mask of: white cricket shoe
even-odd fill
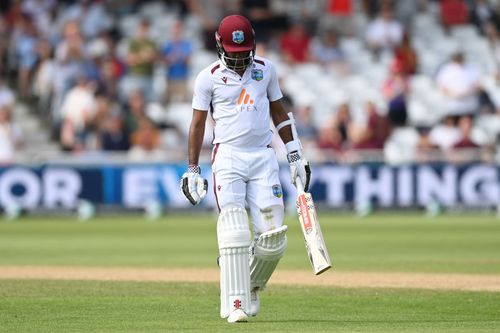
[[[235,310],[231,312],[227,319],[228,322],[230,323],[243,322],[247,322],[248,320],[248,315],[241,309],[235,309]]]
[[[250,309],[249,314],[252,316],[256,316],[260,310],[260,303],[259,292],[259,288],[255,288],[251,290],[250,297]]]

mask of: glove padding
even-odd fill
[[[188,171],[182,175],[180,186],[182,192],[185,197],[192,205],[196,205],[200,203],[207,193],[208,185],[208,181],[202,178],[200,174],[200,168],[197,166],[193,168],[190,166]]]
[[[287,157],[290,165],[290,169],[292,182],[297,188],[296,179],[298,176],[304,186],[304,192],[308,192],[309,186],[311,173],[310,164],[299,152],[295,151],[288,154]]]

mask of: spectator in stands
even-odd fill
[[[471,134],[473,126],[473,121],[472,117],[462,117],[459,121],[458,126],[461,136],[460,140],[453,145],[453,149],[472,148],[478,148],[479,146],[475,143],[471,137]]]
[[[39,60],[37,68],[34,75],[33,88],[34,95],[38,98],[38,111],[43,120],[49,121],[47,125],[51,124],[52,115],[50,112],[51,102],[54,92],[54,77],[56,77],[56,63],[53,57],[54,53],[51,44],[46,40],[41,40],[38,44],[38,56]]]
[[[20,38],[23,34],[25,30],[26,22],[26,15],[22,13],[21,3],[20,1],[13,4],[12,5],[9,10],[4,17],[6,26],[6,36],[8,43],[6,51],[7,55],[7,67],[9,70],[13,70],[17,71],[19,64],[17,52],[17,47]]]
[[[1,107],[3,111],[7,113],[9,120],[13,110],[16,102],[16,98],[14,94],[11,89],[7,86],[1,77],[0,78],[0,109]]]
[[[74,86],[78,78],[83,76],[85,72],[85,65],[87,58],[85,47],[86,47],[85,42],[80,33],[79,23],[72,21],[66,23],[63,29],[63,38],[56,47],[55,55],[56,63],[56,68],[54,80],[54,87],[55,97],[53,112],[57,113],[54,116],[55,121],[60,121],[59,117],[61,113],[59,109],[67,92]]]
[[[288,19],[286,15],[276,13],[272,11],[271,0],[241,0],[241,13],[251,21],[256,33],[257,42],[261,42],[268,43],[276,33],[282,31],[288,27]]]
[[[6,21],[3,16],[0,15],[0,75],[5,75],[7,70],[7,58],[9,43],[10,32],[8,30],[7,26]]]
[[[144,117],[146,117],[146,102],[144,96],[140,90],[135,90],[129,95],[125,109],[126,109],[125,124],[126,128],[129,133],[132,133],[138,128],[140,120]]]
[[[114,113],[110,115],[105,120],[102,129],[100,132],[99,143],[100,141],[100,148],[105,151],[127,151],[130,147],[129,134],[125,128],[123,119],[119,113]]]
[[[137,129],[132,133],[131,138],[132,147],[129,151],[129,159],[137,161],[158,160],[164,158],[164,155],[160,148],[160,133],[151,120],[147,117],[143,117],[139,120]]]
[[[394,47],[395,47],[401,43],[403,35],[403,26],[394,18],[394,14],[391,5],[386,3],[381,7],[380,13],[376,19],[370,22],[366,30],[366,38],[369,48],[376,54],[386,51],[392,51]]]
[[[380,9],[381,1],[379,0],[363,0],[361,1],[362,5],[362,9],[367,18],[372,19],[379,13]]]
[[[0,163],[4,163],[9,162],[13,159],[13,155],[16,147],[18,147],[21,141],[21,132],[11,121],[12,115],[16,101],[16,97],[10,88],[4,83],[2,78],[0,78]]]
[[[486,25],[485,30],[486,36],[488,40],[489,45],[491,54],[494,64],[494,68],[491,68],[498,82],[500,79],[500,38],[498,30],[494,23],[491,22]]]
[[[54,37],[59,34],[59,31],[55,31],[59,28],[57,24],[54,24],[56,10],[57,0],[23,0],[22,3],[22,13],[26,13],[31,17],[35,26],[39,33],[39,35],[51,40],[51,41],[55,41]]]
[[[431,130],[429,127],[417,127],[418,133],[419,133],[419,137],[417,145],[417,161],[423,163],[429,162],[429,161],[433,160],[433,154],[435,150],[440,148],[431,140],[430,134]]]
[[[394,51],[394,58],[401,63],[402,68],[402,72],[406,75],[411,75],[416,74],[418,67],[418,56],[411,43],[411,38],[409,32],[404,32],[403,37],[401,44],[396,47]]]
[[[296,126],[297,132],[302,141],[302,144],[306,146],[309,145],[315,145],[317,139],[318,131],[314,123],[314,109],[309,105],[305,105],[307,106],[298,107],[296,112],[297,122]]]
[[[356,150],[363,149],[383,149],[385,141],[390,133],[387,119],[379,114],[374,103],[370,101],[367,102],[365,111],[367,115],[367,120],[366,124],[359,124],[351,122],[348,128],[348,137],[352,144],[352,148]]]
[[[115,43],[109,34],[106,34],[104,39],[107,45],[108,51],[102,61],[100,70],[101,74],[102,84],[101,88],[105,93],[106,95],[115,100],[119,99],[118,87],[120,81],[124,75],[126,70],[126,66],[122,61],[116,54],[116,45]]]
[[[385,80],[382,87],[382,94],[387,102],[388,104],[388,120],[393,127],[399,126],[403,126],[406,124],[407,116],[406,100],[409,92],[409,82],[408,75],[404,72],[403,63],[399,59],[395,58],[391,65],[390,75]]]
[[[26,14],[22,14],[21,31],[16,44],[16,52],[19,63],[18,80],[20,97],[24,100],[27,100],[30,96],[31,85],[30,84],[34,69],[37,62],[37,51],[38,35],[37,30],[30,16]]]
[[[96,101],[93,91],[94,87],[87,77],[82,76],[77,79],[77,85],[68,92],[64,99],[61,109],[62,118],[61,133],[61,146],[66,150],[80,151],[85,149],[89,126],[93,124],[96,111]]]
[[[488,149],[481,149],[482,147],[475,142],[472,136],[473,119],[470,117],[462,117],[459,121],[458,125],[461,135],[460,140],[454,144],[450,152],[447,153],[449,160],[454,163],[470,163],[476,161],[490,161],[491,157],[488,152]]]
[[[440,148],[444,151],[449,151],[454,145],[460,141],[461,137],[461,132],[457,127],[455,118],[451,116],[447,116],[443,119],[442,123],[437,125],[432,128],[429,134],[429,141],[431,145],[436,146]]]
[[[228,11],[228,5],[231,4],[238,5],[239,1],[232,1],[208,0],[203,1],[191,0],[185,0],[185,3],[190,12],[193,13],[201,24],[202,32],[202,40],[204,48],[211,51],[215,51],[215,47],[213,41],[214,32],[217,30],[220,20],[224,17],[224,13]]]
[[[20,130],[16,125],[11,122],[11,114],[7,106],[0,105],[0,165],[11,163],[15,162],[15,152],[22,144],[22,134]]]
[[[106,42],[103,39],[97,38],[87,44],[87,52],[88,58],[85,64],[85,76],[89,78],[89,80],[95,82],[99,90],[102,90],[104,85],[102,71],[102,65],[105,58],[107,57],[108,51]]]
[[[328,151],[328,150],[332,150],[336,152],[341,152],[349,147],[348,130],[350,122],[351,123],[349,103],[342,103],[337,110],[327,122],[326,122],[324,127],[320,128],[318,140],[318,148]]]
[[[291,64],[296,64],[305,62],[309,60],[310,39],[311,39],[303,24],[299,22],[297,22],[291,26],[291,27],[282,37],[280,43],[283,59],[287,62]]]
[[[440,11],[442,23],[445,29],[449,31],[451,27],[458,25],[466,24],[469,20],[469,15],[467,6],[464,0],[440,0]]]
[[[471,17],[471,22],[477,27],[481,34],[485,35],[486,33],[487,26],[491,23],[498,27],[500,24],[500,17],[495,11],[492,5],[486,0],[475,0],[472,2]]]
[[[103,31],[110,29],[112,21],[106,12],[102,1],[84,0],[79,0],[64,11],[62,15],[62,20],[65,21],[69,20],[73,21],[77,20],[81,23],[82,33],[85,38],[93,38]]]
[[[479,73],[473,68],[465,63],[463,53],[459,52],[454,54],[451,61],[443,66],[439,71],[437,75],[437,84],[442,93],[446,96],[447,100],[446,112],[449,115],[457,117],[465,115],[473,115],[477,113],[479,108],[478,94],[479,88]]]
[[[166,99],[167,103],[172,101],[183,102],[187,101],[187,82],[189,71],[189,61],[193,51],[192,45],[190,41],[183,38],[183,24],[179,21],[173,26],[172,38],[164,47],[162,51],[162,55],[167,68],[167,88]]]
[[[343,36],[354,36],[356,33],[354,24],[353,19],[354,9],[354,5],[352,0],[327,0],[326,5],[325,15],[321,17],[324,21],[323,26],[325,26],[327,30],[334,30],[339,32]]]
[[[412,18],[418,13],[422,6],[425,1],[413,0],[396,0],[398,1],[393,1],[394,7],[395,16],[399,22],[401,22],[405,27],[410,26],[412,22]]]
[[[142,20],[139,24],[136,37],[132,39],[129,43],[127,58],[127,63],[129,67],[129,73],[127,79],[129,87],[125,92],[126,95],[131,90],[140,89],[148,101],[152,101],[154,97],[152,84],[156,57],[156,46],[153,40],[149,36],[149,31],[150,23],[146,20]]]
[[[311,60],[319,63],[326,67],[330,67],[334,69],[338,72],[343,74],[347,72],[348,68],[345,55],[339,46],[337,36],[333,30],[328,30],[322,35],[320,39],[313,39],[310,52]]]

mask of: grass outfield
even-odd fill
[[[499,332],[500,293],[424,291],[420,290],[313,288],[275,286],[262,296],[263,312],[247,323],[231,325],[218,317],[218,288],[215,283],[199,284],[137,282],[49,281],[14,281],[4,280],[0,289],[0,332],[48,333],[57,332],[256,332],[466,332]]]
[[[158,222],[148,222],[140,217],[102,218],[83,223],[65,219],[24,219],[14,222],[0,223],[0,265],[59,265],[177,267],[216,267],[217,248],[216,237],[216,217],[207,215],[183,216],[168,216]],[[367,218],[358,218],[351,216],[321,215],[320,219],[327,245],[334,262],[334,270],[384,272],[388,271],[411,272],[500,273],[500,221],[493,216],[446,216],[430,219],[421,216],[401,215],[374,216]],[[280,269],[310,269],[299,224],[296,218],[286,220],[289,227],[287,252],[280,265]]]
[[[314,287],[274,285],[263,294],[263,312],[249,322],[235,327],[218,318],[218,289],[216,283],[192,283],[38,280],[0,279],[0,332],[284,332],[498,332],[500,328],[500,293],[409,289]],[[0,274],[3,266],[26,265],[62,266],[189,267],[215,267],[217,248],[215,237],[215,216],[169,216],[157,222],[147,222],[140,217],[102,218],[82,223],[60,218],[50,219],[32,218],[0,223]],[[492,216],[445,216],[433,219],[409,215],[378,215],[362,219],[350,216],[321,215],[320,220],[335,267],[331,274],[340,271],[455,273],[490,275],[500,273],[500,221]],[[278,270],[297,269],[310,271],[299,226],[295,219],[289,219],[289,248]]]

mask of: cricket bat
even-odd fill
[[[298,194],[297,195],[296,205],[299,218],[304,237],[306,250],[315,275],[318,275],[331,268],[331,263],[317,216],[315,206],[311,194],[303,191],[303,185],[299,177],[297,177],[296,182]]]

